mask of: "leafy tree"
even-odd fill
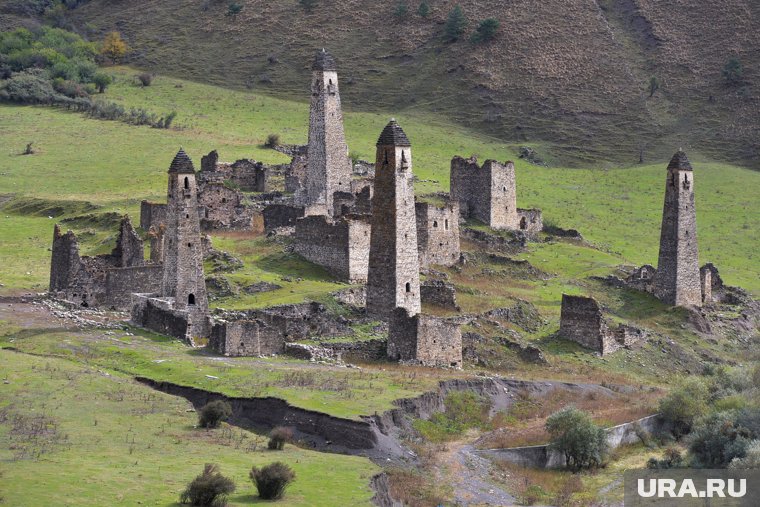
[[[226,15],[229,17],[236,18],[238,14],[242,11],[243,7],[240,3],[232,2],[228,4],[228,9]]]
[[[471,41],[476,43],[483,42],[488,42],[494,38],[499,27],[499,21],[494,18],[488,18],[481,21],[472,36]]]
[[[282,498],[286,489],[292,481],[296,478],[296,474],[290,467],[283,463],[279,462],[275,462],[262,468],[253,467],[249,475],[256,487],[260,498],[267,500],[276,500]]]
[[[689,450],[697,464],[706,468],[725,468],[735,459],[740,459],[745,457],[751,441],[751,431],[737,424],[736,419],[737,413],[732,411],[711,414],[698,420],[689,438]]]
[[[726,81],[729,85],[733,85],[737,84],[741,82],[743,77],[743,67],[740,61],[735,58],[731,58],[725,65],[722,73]]]
[[[201,408],[199,416],[199,426],[206,428],[217,428],[221,422],[226,420],[232,415],[232,409],[229,403],[223,400],[215,400],[208,403]]]
[[[190,482],[180,497],[180,503],[200,507],[222,507],[226,505],[226,496],[235,491],[235,483],[230,479],[221,475],[218,465],[214,464],[206,464],[203,472]]]
[[[450,41],[457,41],[463,34],[467,25],[467,21],[461,6],[456,5],[449,13],[445,26],[445,32],[446,38]]]
[[[708,390],[705,384],[701,379],[694,377],[688,377],[660,401],[659,410],[665,420],[671,425],[673,434],[679,437],[689,432],[695,419],[706,412],[707,408]]]
[[[604,430],[593,423],[587,413],[573,407],[569,407],[551,415],[546,422],[546,429],[551,437],[551,448],[564,454],[568,467],[575,471],[585,468],[593,468],[601,465],[607,450],[606,437]]]
[[[426,2],[428,1],[423,0],[420,4],[417,10],[417,14],[421,17],[423,18],[427,18],[430,12],[430,8],[428,3]]]
[[[401,18],[405,17],[408,13],[408,6],[405,0],[399,0],[396,6],[394,13],[395,16]]]
[[[299,3],[303,9],[307,12],[311,12],[316,6],[318,4],[318,0],[299,0]]]
[[[127,44],[121,37],[120,33],[116,31],[112,31],[106,35],[100,52],[114,64],[126,55],[128,48]]]
[[[655,77],[653,75],[650,79],[648,88],[649,88],[650,97],[652,97],[656,91],[660,88],[659,80]]]
[[[113,80],[107,73],[99,72],[94,75],[92,80],[93,84],[97,87],[99,93],[104,93],[107,87],[112,84]]]

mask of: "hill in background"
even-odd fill
[[[549,164],[596,165],[608,161],[625,164],[666,159],[679,146],[707,157],[758,166],[760,112],[756,87],[760,41],[756,36],[760,5],[750,0],[701,1],[607,0],[560,0],[534,1],[461,0],[468,25],[460,41],[445,42],[445,20],[456,2],[432,0],[428,17],[417,15],[418,0],[403,2],[409,12],[397,17],[397,2],[318,0],[310,12],[294,1],[237,0],[242,9],[236,16],[228,15],[228,2],[219,0],[155,0],[147,3],[122,0],[89,0],[66,12],[64,22],[95,40],[114,29],[123,33],[134,50],[131,63],[165,74],[236,88],[251,88],[282,97],[304,100],[308,93],[311,58],[316,47],[327,47],[338,59],[344,105],[353,110],[435,112],[452,123],[473,127],[516,145],[532,146]],[[494,41],[476,44],[468,40],[480,20],[490,17],[498,19],[501,25]],[[29,22],[20,15],[17,0],[0,0],[0,25],[7,27]],[[722,71],[732,57],[742,64],[743,74],[738,83],[728,85]],[[650,78],[655,77],[660,87],[650,96]]]

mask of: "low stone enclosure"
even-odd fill
[[[561,314],[559,336],[576,342],[603,355],[611,353],[621,348],[629,348],[635,345],[643,343],[646,339],[646,332],[637,328],[621,324],[611,329],[597,301],[590,297],[562,294]]]
[[[548,444],[540,445],[500,449],[475,450],[477,454],[493,460],[511,463],[524,467],[544,469],[563,468],[567,465],[564,454],[553,449]],[[665,433],[669,428],[658,413],[644,418],[605,429],[607,445],[611,451],[623,445],[639,443],[648,435],[657,435]]]
[[[701,300],[702,304],[707,305],[714,303],[724,303],[731,304],[737,302],[735,295],[737,289],[732,287],[725,286],[717,268],[711,263],[707,263],[699,269],[701,292]],[[625,286],[657,296],[656,291],[658,271],[654,266],[648,265],[643,266],[633,269],[629,275],[622,281]]]

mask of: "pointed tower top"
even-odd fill
[[[312,68],[312,70],[323,71],[337,71],[337,67],[335,61],[331,55],[323,48],[317,52]]]
[[[672,158],[668,166],[668,170],[685,170],[692,171],[692,168],[686,155],[684,151],[679,148]]]
[[[380,146],[398,146],[411,147],[411,143],[402,129],[393,117],[383,130],[378,140],[377,145]]]
[[[169,173],[195,174],[195,171],[191,160],[189,157],[181,147],[178,153],[177,153],[172,162],[169,169]]]

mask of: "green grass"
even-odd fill
[[[196,429],[197,417],[185,400],[157,392],[122,375],[107,374],[92,367],[60,359],[34,357],[3,350],[0,354],[0,371],[7,382],[3,385],[0,412],[6,415],[0,423],[0,470],[3,480],[2,504],[15,506],[68,505],[77,507],[111,505],[150,505],[175,506],[185,485],[202,471],[204,463],[212,462],[220,464],[222,472],[235,481],[238,490],[229,497],[231,506],[249,505],[258,501],[247,473],[253,465],[261,466],[277,460],[285,462],[295,470],[297,478],[278,505],[296,506],[371,505],[370,477],[380,470],[367,459],[305,450],[289,445],[282,451],[266,451],[266,437],[228,426],[212,431]],[[25,421],[45,417],[47,432],[35,435]]]

